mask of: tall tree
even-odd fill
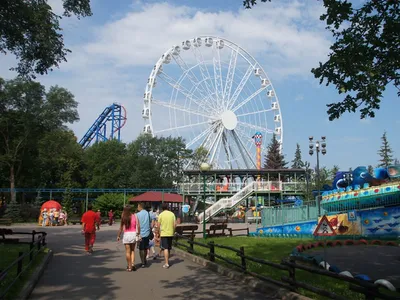
[[[79,119],[76,108],[77,104],[72,94],[63,88],[53,87],[46,94],[44,86],[37,82],[20,79],[5,81],[0,78],[0,137],[2,141],[0,149],[0,163],[7,166],[9,174],[9,182],[11,190],[11,200],[15,202],[15,194],[14,190],[17,180],[24,166],[32,161],[32,156],[38,142],[44,133],[59,129],[65,129],[64,123],[73,123]]]
[[[58,187],[63,188],[68,187],[79,187],[83,183],[83,176],[82,171],[84,167],[83,157],[84,153],[80,145],[76,141],[73,131],[60,129],[45,134],[38,142],[38,150],[37,165],[40,169],[39,178],[40,176],[40,186],[52,188]]]
[[[372,165],[368,165],[367,169],[369,174],[372,175],[374,174],[374,169]]]
[[[65,48],[60,26],[59,21],[62,17],[55,14],[52,9],[47,0],[2,0],[0,3],[0,53],[7,54],[8,52],[14,54],[19,61],[17,66],[11,69],[17,71],[19,75],[26,77],[35,77],[35,73],[43,75],[66,60],[66,54],[72,51]],[[63,0],[64,11],[63,16],[68,17],[75,15],[79,18],[91,15],[90,0]]]
[[[200,168],[201,163],[207,162],[208,160],[208,150],[204,147],[201,146],[199,147],[193,151],[193,153],[190,159],[190,169],[197,170]]]
[[[292,164],[291,168],[295,169],[299,169],[304,167],[304,162],[302,160],[300,145],[297,142],[296,146],[296,150],[295,153],[293,161],[292,159]]]
[[[378,150],[378,155],[380,156],[379,165],[377,166],[382,167],[386,167],[391,164],[393,163],[393,153],[388,141],[386,130],[381,137],[382,143],[382,144],[379,151]]]
[[[274,133],[273,135],[270,144],[268,145],[267,154],[265,155],[264,164],[264,168],[267,169],[280,169],[285,168],[285,167],[287,163],[284,159],[284,155],[281,153],[280,146],[280,142],[276,139],[276,135]]]
[[[84,153],[86,169],[85,171],[87,180],[87,186],[91,188],[122,188],[126,187],[126,171],[128,171],[125,165],[126,151],[126,145],[118,140],[108,140],[108,141],[97,143],[86,149]],[[130,170],[131,173],[134,170]]]
[[[332,33],[334,40],[328,60],[324,63],[320,63],[318,67],[311,70],[315,77],[320,79],[320,85],[326,81],[326,85],[333,84],[336,88],[339,94],[345,94],[344,99],[340,102],[328,104],[328,113],[330,121],[339,118],[343,113],[360,111],[360,118],[375,117],[375,111],[379,109],[385,87],[392,83],[398,90],[398,97],[400,93],[400,2],[393,0],[367,0],[360,3],[356,1],[342,0],[322,0],[327,12],[320,16],[320,20],[325,21],[327,30]],[[243,0],[244,6],[249,9],[258,2],[255,0]],[[260,0],[265,3],[272,0]]]
[[[333,181],[335,177],[337,173],[338,171],[339,173],[340,167],[338,165],[334,165],[330,172],[330,177]]]

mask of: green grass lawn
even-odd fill
[[[315,240],[295,239],[271,238],[243,237],[222,237],[220,238],[209,238],[206,242],[214,241],[215,244],[230,246],[237,249],[243,246],[246,255],[267,260],[273,262],[280,263],[282,259],[287,258],[295,247],[300,244],[306,244]],[[348,284],[342,281],[296,269],[296,279],[328,291],[334,292],[348,299],[356,300],[365,298],[361,294],[355,293],[348,289]],[[280,281],[282,275],[288,276],[288,272],[254,262],[247,261],[247,266],[248,270]],[[215,247],[215,253],[225,257],[240,264],[241,258],[232,251]],[[299,292],[304,295],[314,299],[326,299],[326,298],[305,290],[300,289]],[[207,258],[208,249],[204,248],[200,246],[194,245],[194,250]],[[225,262],[216,258],[216,262],[225,265],[229,265]],[[204,239],[198,239],[197,242],[204,242]],[[185,243],[181,239],[180,243]]]
[[[18,278],[6,295],[4,299],[18,299],[18,296],[22,289],[24,285],[30,277],[33,272],[43,259],[47,250],[46,248],[42,248],[42,249],[37,255],[27,270],[26,268],[29,263],[29,256],[23,259],[23,271],[22,275]],[[0,271],[3,270],[11,264],[15,260],[18,258],[18,252],[29,252],[29,245],[13,244],[0,244]],[[8,286],[12,283],[15,278],[17,274],[17,265],[16,265],[10,269],[7,276],[0,282],[0,294],[2,294]]]

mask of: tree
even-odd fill
[[[0,160],[1,164],[7,166],[9,175],[9,183],[11,190],[11,201],[16,200],[14,189],[19,176],[24,166],[32,164],[33,159],[38,141],[46,132],[50,132],[59,129],[65,129],[64,123],[72,123],[79,119],[78,114],[76,109],[77,105],[73,95],[65,89],[58,87],[51,87],[48,93],[45,92],[45,88],[40,83],[18,79],[6,81],[0,78],[0,138],[2,141],[0,148]]]
[[[87,186],[91,188],[121,188],[126,187],[127,177],[126,178],[127,172],[131,173],[135,170],[128,170],[126,167],[125,162],[127,150],[125,144],[117,140],[108,140],[108,141],[97,143],[86,149],[84,153],[86,169],[85,171],[87,180]]]
[[[338,165],[334,165],[330,172],[330,177],[332,180],[333,181],[337,173],[338,171],[339,173],[340,167]]]
[[[40,178],[40,186],[52,187],[53,188],[58,187],[63,188],[68,186],[73,187],[79,187],[83,181],[83,158],[84,152],[81,146],[76,141],[74,133],[69,130],[59,129],[45,134],[38,142],[38,155],[36,160],[40,170],[39,176]]]
[[[382,144],[379,151],[378,150],[378,155],[380,156],[379,165],[377,166],[382,167],[389,167],[387,166],[393,163],[393,153],[388,141],[386,131],[385,131],[382,136],[381,138],[382,142]]]
[[[190,159],[190,169],[197,170],[201,169],[200,168],[201,163],[207,162],[208,160],[208,151],[205,147],[201,146],[194,150],[194,151]]]
[[[368,165],[367,169],[369,174],[372,175],[374,174],[374,169],[372,165]]]
[[[18,72],[20,76],[35,78],[35,73],[40,74],[45,74],[54,67],[58,67],[61,62],[66,61],[66,54],[72,51],[65,48],[60,26],[59,21],[62,17],[55,14],[46,0],[2,0],[0,3],[0,53],[7,54],[8,52],[14,54],[19,61],[17,66],[11,69]],[[91,15],[90,0],[63,0],[64,13],[63,17],[69,17],[73,14],[79,18]]]
[[[8,218],[12,219],[13,222],[19,222],[17,221],[21,220],[21,209],[20,204],[17,203],[16,198],[12,198],[10,203],[7,205],[5,213],[5,217]]]
[[[281,153],[280,146],[280,142],[276,139],[276,135],[274,133],[273,135],[270,143],[268,146],[267,154],[265,155],[264,164],[264,168],[267,169],[280,169],[284,168],[287,163],[286,163],[284,159],[284,155]]]
[[[291,168],[295,169],[299,169],[304,167],[304,162],[302,161],[300,145],[297,142],[296,147],[296,149],[294,157]]]
[[[94,203],[94,210],[100,210],[103,214],[109,212],[109,210],[113,210],[115,216],[120,216],[122,212],[124,205],[124,194],[113,194],[109,193],[111,194],[105,194],[97,198]],[[126,199],[127,200],[133,196],[127,196]]]
[[[400,162],[398,158],[396,158],[393,160],[393,164],[396,165],[400,165]]]
[[[328,104],[328,113],[330,121],[336,119],[346,112],[355,112],[360,109],[360,118],[375,117],[375,111],[379,109],[383,93],[389,84],[393,84],[398,90],[398,96],[400,96],[400,29],[400,8],[399,1],[367,0],[357,7],[350,1],[342,0],[323,0],[327,12],[319,17],[321,21],[325,21],[327,25],[326,29],[331,32],[335,41],[331,47],[328,61],[311,70],[315,77],[320,79],[320,85],[326,81],[326,85],[333,84],[336,88],[339,94],[345,94],[344,99],[340,102]],[[244,6],[249,9],[256,4],[257,0],[243,0]]]

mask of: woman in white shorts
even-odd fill
[[[137,270],[134,264],[135,260],[135,244],[138,239],[139,241],[140,226],[139,222],[137,218],[136,214],[132,213],[130,206],[124,207],[121,219],[121,223],[116,241],[120,241],[120,237],[122,232],[124,232],[123,239],[123,244],[125,245],[127,265],[127,271],[129,272]]]

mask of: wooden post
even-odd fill
[[[296,282],[295,269],[295,267],[291,266],[289,266],[289,271],[288,269],[289,274],[289,278],[294,282]],[[291,257],[289,260],[289,262],[295,264],[295,260]],[[295,287],[296,289],[296,285],[292,285]]]
[[[211,241],[208,243],[210,247],[209,254],[209,258],[211,262],[214,262],[215,260],[215,255],[214,257],[215,252],[215,248],[214,241]]]
[[[33,250],[34,244],[32,243],[30,243],[29,246],[30,253],[29,258],[31,262],[33,259],[33,253],[32,248]]]
[[[247,269],[246,264],[246,260],[244,255],[245,255],[244,251],[244,247],[242,247],[244,246],[240,247],[241,263],[243,271],[246,271]]]
[[[188,253],[193,253],[194,251],[194,245],[193,243],[194,239],[194,235],[191,235],[189,241],[188,240],[189,244],[189,248],[190,247],[188,251],[190,252]]]
[[[22,259],[18,261],[17,268],[17,275],[19,275],[22,271]],[[19,252],[18,257],[19,258],[21,258],[23,256],[23,252]]]
[[[36,232],[34,229],[32,232],[32,238],[31,243],[33,244],[35,242],[35,238]]]

